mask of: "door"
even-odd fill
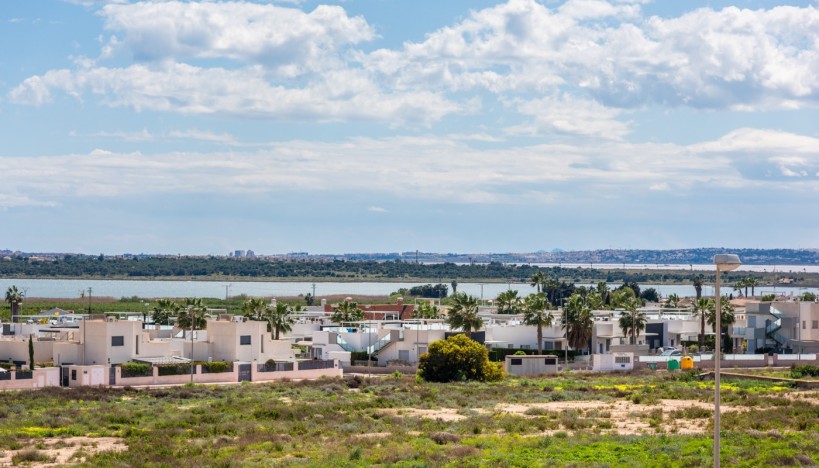
[[[251,364],[238,364],[238,381],[240,382],[247,381],[251,381]]]

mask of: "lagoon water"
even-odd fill
[[[27,297],[58,298],[77,298],[91,289],[93,297],[112,297],[116,298],[136,296],[143,298],[184,297],[198,297],[221,298],[240,295],[269,297],[286,296],[295,296],[312,293],[315,284],[315,295],[319,298],[326,295],[347,294],[353,297],[357,295],[387,295],[402,288],[410,288],[422,283],[386,282],[276,282],[252,281],[242,282],[198,281],[85,280],[63,279],[12,279],[2,278],[0,282],[0,290],[5,291],[10,285],[16,285]],[[458,283],[458,291],[484,299],[494,299],[499,293],[508,289],[518,290],[522,296],[535,291],[528,283]],[[672,293],[682,297],[696,295],[692,285],[640,285],[641,288],[653,287],[664,297]],[[772,293],[796,296],[807,291],[819,294],[818,288],[781,287],[756,287],[756,295]],[[714,285],[705,285],[702,293],[707,296],[714,294]],[[723,287],[723,294],[732,292],[731,287]],[[611,283],[609,287],[615,287],[619,284]]]

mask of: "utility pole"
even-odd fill
[[[314,283],[312,283],[312,294],[313,298],[315,298],[315,294],[316,284]]]
[[[92,291],[92,287],[89,287],[88,290],[88,311],[89,317],[91,314],[91,305]]]

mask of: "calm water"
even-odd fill
[[[313,292],[314,284],[316,297],[334,294],[365,295],[387,295],[401,288],[410,288],[421,283],[392,283],[370,282],[351,283],[331,282],[238,282],[233,283],[213,281],[151,281],[105,280],[39,279],[0,279],[0,289],[5,292],[9,286],[14,285],[28,297],[59,298],[77,298],[91,289],[93,297],[107,296],[116,298],[136,296],[147,298],[178,297],[199,297],[222,298],[244,294],[251,296],[294,296]],[[535,291],[529,284],[514,283],[459,283],[457,290],[484,299],[491,299],[509,288],[519,291],[522,296]],[[673,293],[683,297],[696,295],[692,285],[641,285],[642,288],[653,287],[664,297]],[[807,291],[819,294],[818,288],[779,287],[757,287],[755,293],[759,295],[770,293],[797,295]],[[714,295],[714,287],[710,285],[703,288],[703,295]],[[723,293],[731,292],[731,288],[723,288]]]

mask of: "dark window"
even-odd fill
[[[71,371],[71,380],[76,381],[77,379],[77,372],[75,369]]]
[[[250,345],[251,343],[251,336],[249,335],[243,335],[241,336],[240,337],[240,345]]]
[[[520,358],[512,358],[510,364],[513,365],[522,365],[522,359]]]
[[[124,346],[124,337],[122,336],[112,336],[111,339],[111,346]]]

